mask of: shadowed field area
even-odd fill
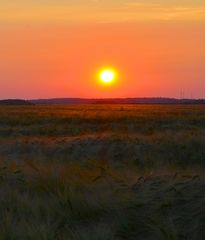
[[[205,239],[205,178],[204,174],[205,166],[205,105],[62,105],[5,106],[0,106],[0,239],[12,239],[87,240],[135,240],[186,239],[201,240]]]

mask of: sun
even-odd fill
[[[103,70],[100,75],[100,79],[105,83],[109,83],[112,82],[115,77],[115,73],[111,70],[107,69],[109,70]]]
[[[99,71],[99,75],[98,77],[101,83],[103,83],[105,85],[109,85],[113,84],[117,77],[117,73],[115,69],[109,68],[105,68]]]

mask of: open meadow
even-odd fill
[[[74,105],[53,104],[49,105],[13,106],[0,106],[0,240],[139,240],[205,240],[205,105],[100,105],[95,104],[87,105]]]

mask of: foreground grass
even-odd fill
[[[199,106],[117,105],[74,105],[47,105],[27,107],[0,107],[0,194],[0,239],[63,239],[83,240],[160,239],[189,239],[198,240],[205,239],[205,187],[204,174],[205,152],[205,106]]]

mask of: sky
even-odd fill
[[[63,97],[98,98],[123,97],[148,97],[205,98],[205,0],[90,0],[0,0],[0,99],[9,98],[23,98],[27,99]],[[107,87],[101,85],[96,77],[99,70],[105,66],[110,66],[116,69],[118,73],[118,79],[114,85]]]

